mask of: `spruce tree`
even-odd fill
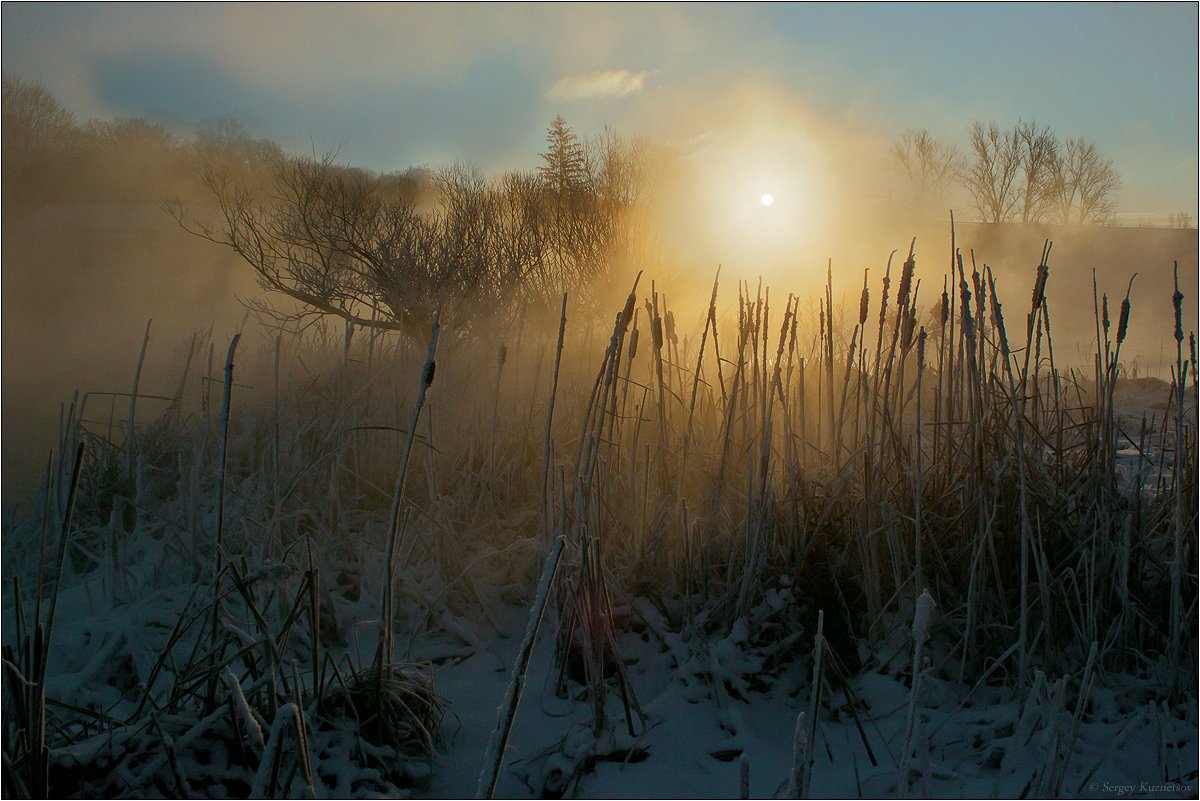
[[[547,140],[548,150],[541,155],[544,163],[539,169],[539,173],[550,189],[564,195],[576,194],[587,188],[588,172],[585,150],[577,135],[561,116],[556,116],[548,129]]]

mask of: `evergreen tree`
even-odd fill
[[[587,189],[589,173],[585,148],[573,130],[561,116],[556,116],[548,129],[547,139],[548,151],[541,155],[544,163],[539,169],[540,175],[550,189],[561,194],[576,194]]]

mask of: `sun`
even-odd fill
[[[771,206],[774,202],[775,199],[773,195],[769,193],[763,193],[760,198],[760,202],[762,206],[767,207]]]

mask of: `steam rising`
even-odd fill
[[[849,113],[838,119],[815,113],[803,99],[771,81],[733,79],[725,87],[698,86],[664,95],[637,111],[632,132],[666,144],[673,157],[654,164],[655,196],[642,231],[656,259],[627,267],[649,268],[680,314],[702,313],[718,264],[725,285],[762,280],[778,298],[790,292],[813,298],[831,268],[837,305],[854,306],[865,269],[878,281],[890,254],[915,237],[921,305],[932,309],[951,261],[949,208],[937,219],[916,218],[889,200],[896,188],[887,164],[888,136]],[[178,379],[180,350],[194,332],[212,329],[218,342],[243,324],[242,299],[259,294],[251,270],[232,253],[182,232],[156,203],[164,197],[190,191],[192,211],[208,215],[194,175],[168,159],[156,162],[140,147],[97,182],[111,190],[104,202],[50,202],[15,208],[6,202],[4,216],[4,487],[25,489],[38,483],[40,464],[55,441],[60,409],[73,392],[127,392],[146,320],[154,318],[142,391],[168,393]],[[1165,377],[1171,333],[1160,324],[1170,306],[1172,263],[1179,260],[1186,319],[1196,319],[1196,231],[1046,226],[982,226],[963,222],[961,213],[955,234],[965,257],[993,267],[1002,296],[1016,298],[1027,294],[1044,239],[1054,240],[1049,288],[1056,349],[1082,367],[1095,336],[1091,292],[1094,267],[1099,288],[1114,303],[1135,271],[1130,333],[1123,354],[1129,369]],[[549,88],[552,97],[568,99],[643,95],[647,74],[622,70],[565,77]],[[78,174],[31,174],[21,186],[6,178],[6,196],[45,195],[54,181],[67,197]],[[88,418],[107,426],[107,399],[89,399]],[[766,210],[759,199],[768,188],[775,203]],[[543,128],[544,120],[529,120],[530,129]],[[614,299],[624,291],[616,279]]]

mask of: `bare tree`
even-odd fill
[[[61,148],[63,144],[72,140],[79,134],[74,116],[59,104],[52,94],[41,85],[5,76],[2,80],[2,102],[3,154],[6,164],[12,159],[25,159],[36,153]]]
[[[445,315],[459,318],[460,328],[481,315],[508,317],[524,302],[546,303],[568,288],[577,300],[586,302],[592,279],[609,267],[614,251],[627,239],[627,202],[597,194],[594,182],[551,185],[542,174],[511,173],[493,181],[468,164],[455,164],[432,175],[436,196],[431,208],[417,209],[414,193],[399,191],[394,179],[335,165],[330,156],[319,161],[295,158],[279,161],[267,191],[257,190],[231,171],[205,170],[204,180],[220,208],[219,223],[207,224],[187,218],[181,205],[172,207],[177,220],[188,230],[232,249],[253,267],[263,288],[298,301],[301,311],[289,315],[335,315],[355,324],[402,332],[420,339],[434,305],[443,299]],[[598,174],[615,176],[621,170],[611,153],[598,156]],[[616,197],[636,196],[636,190],[621,189]]]
[[[1096,223],[1100,224],[1108,222],[1111,218],[1115,208],[1116,194],[1120,187],[1121,181],[1111,161],[1102,157],[1092,144],[1083,145],[1080,139],[1082,147],[1082,168],[1078,182],[1078,199],[1077,203],[1078,219],[1080,224]]]
[[[261,287],[296,300],[306,313],[331,314],[356,323],[420,336],[430,296],[436,296],[437,249],[432,229],[406,204],[383,204],[377,190],[377,180],[363,171],[339,169],[328,158],[318,161],[294,158],[280,162],[264,198],[249,186],[230,177],[230,173],[207,167],[202,178],[220,206],[219,222],[212,224],[186,219],[181,205],[171,210],[183,226],[194,233],[232,249],[254,269]]]
[[[82,135],[72,114],[60,105],[50,92],[39,84],[4,76],[2,83],[2,120],[3,198],[4,203],[18,205],[50,195],[67,182],[76,168],[82,152]]]
[[[1006,222],[1012,219],[1020,201],[1020,191],[1016,181],[1021,170],[1022,152],[1017,130],[1002,132],[993,120],[985,124],[974,120],[968,130],[973,159],[963,171],[963,181],[972,198],[975,207],[984,222]]]
[[[925,130],[907,130],[891,146],[890,159],[892,168],[905,179],[914,209],[922,215],[941,207],[950,188],[963,169],[963,157],[954,145],[936,140]]]
[[[1015,132],[1022,167],[1020,193],[1021,203],[1021,221],[1025,223],[1042,222],[1053,207],[1056,192],[1055,165],[1059,158],[1059,144],[1054,131],[1047,126],[1039,127],[1036,122],[1018,122]]]
[[[1093,145],[1082,138],[1071,138],[1064,143],[1060,155],[1052,162],[1054,204],[1057,217],[1064,223],[1103,223],[1110,219],[1114,209],[1117,192],[1121,182],[1111,160],[1105,159]]]

